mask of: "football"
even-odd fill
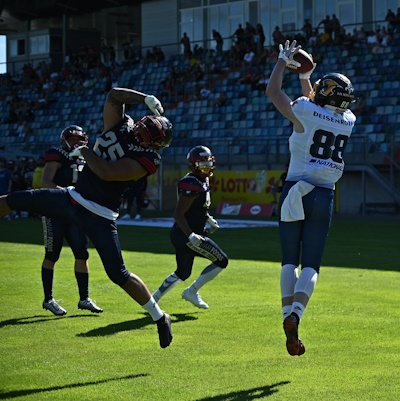
[[[299,62],[301,65],[300,67],[294,68],[287,66],[286,67],[290,72],[298,74],[303,73],[305,73],[309,71],[313,68],[313,62],[312,58],[307,52],[302,49],[299,49],[299,50],[293,57],[294,60]]]

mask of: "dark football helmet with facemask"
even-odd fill
[[[190,170],[196,175],[202,177],[211,177],[215,168],[216,160],[210,149],[207,147],[199,145],[195,147],[190,150],[187,156],[187,163]]]
[[[171,122],[164,116],[154,116],[146,115],[137,122],[135,124],[132,130],[134,136],[142,147],[156,150],[160,150],[169,146],[173,136],[173,127]]]
[[[339,112],[344,112],[349,108],[351,103],[355,101],[354,88],[350,80],[345,75],[338,73],[330,73],[315,82],[310,98],[314,103],[323,107],[327,107]]]
[[[88,145],[88,135],[83,131],[82,127],[75,125],[70,125],[65,128],[61,133],[60,137],[61,143],[62,148],[68,152],[71,152],[75,147],[79,146]],[[69,142],[74,136],[74,138],[78,137],[80,141],[73,145]]]

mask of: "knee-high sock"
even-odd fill
[[[154,299],[155,299],[157,303],[161,298],[163,296],[168,292],[171,290],[178,284],[182,281],[175,273],[170,274],[166,279],[165,279],[163,283],[156,291],[153,295]]]
[[[203,286],[207,283],[214,279],[218,274],[224,270],[224,269],[219,267],[213,263],[212,263],[206,267],[202,272],[200,275],[190,287],[190,289],[196,292]]]
[[[89,273],[79,272],[75,271],[75,276],[77,281],[80,298],[80,300],[86,300],[89,296]]]
[[[292,298],[294,294],[295,288],[298,278],[298,266],[291,264],[286,264],[282,266],[280,278],[281,296],[282,299],[287,298]],[[282,311],[284,319],[291,314],[292,306],[291,302],[286,304],[282,304]]]
[[[54,270],[45,268],[42,266],[41,274],[42,278],[42,282],[44,293],[44,298],[46,302],[53,298],[52,287],[53,289],[53,284]]]
[[[308,302],[311,297],[316,285],[318,274],[315,269],[310,267],[306,267],[301,269],[301,273],[295,287],[295,293],[294,297],[295,299],[292,305],[292,310],[299,318],[301,320]],[[299,297],[305,299],[304,294],[306,294],[306,301],[299,302],[296,298],[298,293]]]

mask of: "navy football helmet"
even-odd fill
[[[354,88],[350,80],[345,75],[338,73],[329,73],[314,83],[311,99],[314,103],[323,107],[327,107],[342,112],[346,111],[350,106],[351,103],[355,101]]]
[[[199,145],[191,149],[187,155],[187,163],[190,170],[196,175],[203,177],[211,177],[215,168],[216,160],[210,149],[207,147]]]
[[[61,143],[62,148],[68,152],[70,152],[76,147],[86,145],[88,144],[88,135],[83,131],[82,127],[75,125],[70,125],[65,128],[61,133],[60,137]],[[73,138],[79,137],[79,143],[71,144],[70,141]]]
[[[172,124],[166,117],[162,116],[154,116],[146,115],[134,125],[132,132],[134,136],[141,146],[145,148],[151,148],[155,150],[160,150],[164,148],[169,146],[173,136],[173,128]]]

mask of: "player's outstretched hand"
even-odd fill
[[[213,216],[209,216],[207,220],[207,221],[210,225],[210,231],[209,229],[210,234],[214,233],[220,227],[217,221]]]
[[[75,157],[84,157],[81,155],[81,151],[83,148],[87,148],[87,146],[83,145],[81,146],[79,146],[74,149],[74,150],[69,153],[70,156]]]
[[[153,113],[157,116],[163,115],[164,111],[160,101],[154,96],[153,95],[149,95],[145,97],[145,102],[146,104]]]
[[[298,51],[301,47],[300,45],[296,47],[297,41],[293,40],[291,44],[290,43],[288,39],[285,43],[285,45],[279,44],[279,48],[280,52],[278,58],[282,59],[288,65],[292,65],[298,67],[302,66],[301,65],[301,64],[293,59],[293,57]]]

